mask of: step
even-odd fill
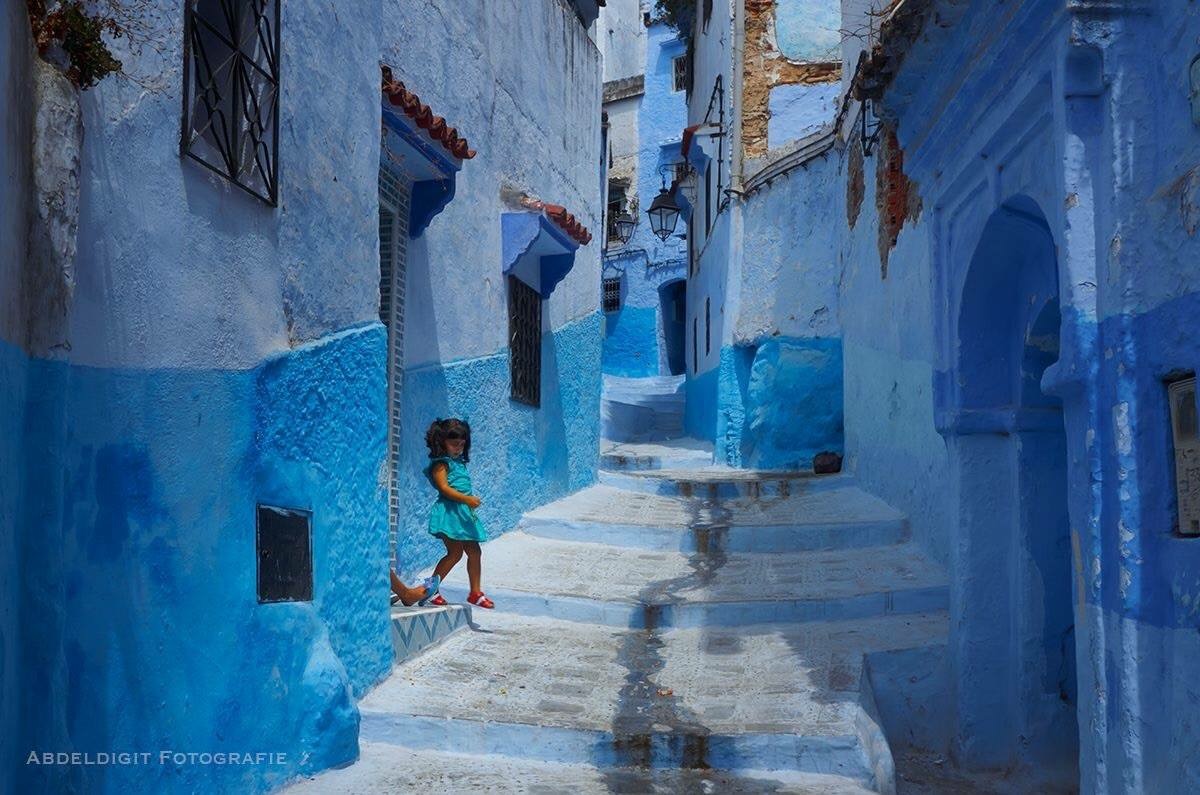
[[[627,377],[604,374],[602,378],[602,394],[612,391],[683,392],[687,376],[680,375],[668,376]]]
[[[643,470],[680,468],[685,469],[712,465],[713,450],[710,442],[688,438],[680,438],[667,441],[634,442],[607,440],[601,441],[600,466],[602,470],[622,471],[627,470]]]
[[[486,545],[483,567],[485,591],[509,612],[622,627],[733,626],[750,623],[824,621],[945,609],[949,603],[945,573],[913,544],[799,552],[755,553],[725,552],[718,543],[690,556],[674,550],[647,550],[536,537],[518,529]],[[442,591],[450,601],[464,601],[467,590],[465,567],[459,566],[448,577]]]
[[[599,484],[630,491],[668,496],[717,500],[725,500],[739,498],[781,498],[796,494],[841,486],[853,485],[853,479],[844,474],[816,475],[812,471],[792,470],[748,470],[710,465],[700,468],[679,469],[667,468],[626,471],[600,470],[598,478]]]
[[[602,485],[586,489],[526,513],[519,526],[522,531],[541,537],[662,551],[673,550],[688,554],[717,545],[726,552],[792,552],[898,544],[910,538],[905,515],[836,475],[789,490],[789,497],[732,499],[717,504]]]
[[[396,664],[402,663],[445,639],[455,632],[471,623],[471,607],[463,605],[408,607],[398,605],[391,608],[391,622],[394,657]]]
[[[614,792],[637,793],[717,793],[735,795],[782,793],[836,795],[868,795],[872,792],[849,778],[817,774],[793,774],[788,784],[765,775],[758,777],[708,770],[675,770],[599,769],[587,764],[557,764],[497,755],[472,755],[439,751],[418,751],[388,743],[361,741],[359,760],[352,766],[303,779],[281,791],[297,795],[379,795],[383,793],[427,792],[434,793],[486,792],[493,793],[575,793],[600,795]]]
[[[653,407],[603,401],[601,409],[601,421],[602,433],[607,437],[625,442],[644,442],[654,440],[668,440],[682,435],[683,420],[681,412],[676,410],[666,411]]]
[[[750,625],[727,629],[709,627],[648,632],[493,613],[477,616],[482,632],[460,633],[398,669],[360,702],[362,740],[424,751],[452,748],[530,761],[589,765],[605,769],[713,769],[737,773],[756,771],[787,782],[795,773],[842,776],[873,787],[881,767],[872,735],[878,729],[859,699],[865,653],[944,643],[947,619],[944,611],[924,614],[805,625]]]

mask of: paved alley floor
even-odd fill
[[[909,541],[905,517],[855,486],[850,478],[653,466],[679,449],[625,445],[624,462],[610,459],[607,482],[528,513],[520,527],[484,547],[485,589],[498,605],[496,611],[473,610],[475,624],[409,661],[361,701],[361,760],[297,785],[293,792],[412,792],[428,788],[456,792],[754,792],[851,793],[896,791],[894,765],[864,672],[864,655],[943,644],[947,628],[945,575]],[[443,590],[452,601],[465,596],[465,571],[455,571]]]

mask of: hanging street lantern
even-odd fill
[[[615,236],[621,245],[627,244],[632,236],[637,224],[637,219],[627,210],[620,213],[613,221]]]
[[[647,212],[653,233],[663,241],[670,237],[674,232],[680,212],[680,208],[675,202],[669,189],[663,187],[652,203]]]

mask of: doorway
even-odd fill
[[[1060,319],[1056,246],[1045,216],[1035,201],[1019,195],[1001,205],[988,220],[970,262],[958,304],[952,406],[954,419],[945,431],[956,488],[957,515],[952,592],[952,651],[956,680],[958,725],[956,751],[967,765],[1002,769],[1031,768],[1056,783],[1077,784],[1078,741],[1071,547],[1067,503],[1067,456],[1062,401],[1041,391],[1042,375],[1058,359]]]
[[[662,284],[659,289],[660,307],[666,363],[670,375],[684,375],[686,368],[685,344],[687,311],[686,306],[686,280],[679,279]]]

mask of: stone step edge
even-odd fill
[[[597,485],[634,493],[697,499],[728,499],[732,498],[769,499],[782,499],[825,492],[841,488],[855,488],[855,481],[839,473],[818,475],[811,472],[751,472],[741,471],[724,474],[710,469],[692,470],[663,467],[631,468],[627,467],[607,468],[603,462],[597,476]]]
[[[839,522],[772,524],[745,524],[685,527],[628,523],[616,523],[525,515],[514,529],[540,538],[633,549],[690,553],[717,544],[723,551],[735,553],[770,553],[827,551],[902,544],[911,541],[911,528],[904,518]]]
[[[945,611],[949,609],[949,589],[947,584],[814,599],[778,599],[730,601],[651,603],[629,600],[601,600],[578,596],[529,592],[498,588],[485,589],[500,610],[528,617],[541,617],[620,628],[641,629],[699,628],[706,626],[735,626],[761,624],[851,620],[872,617]],[[452,584],[443,586],[443,593],[449,601],[465,601],[467,587]]]
[[[837,775],[874,788],[874,772],[858,734],[807,735],[772,733],[685,735],[666,732],[619,736],[604,730],[413,715],[360,708],[360,739],[417,750],[471,749],[471,754],[503,756],[562,764],[587,764],[602,769],[649,767],[654,769],[707,768],[733,773],[768,772],[779,779],[789,773]]]

